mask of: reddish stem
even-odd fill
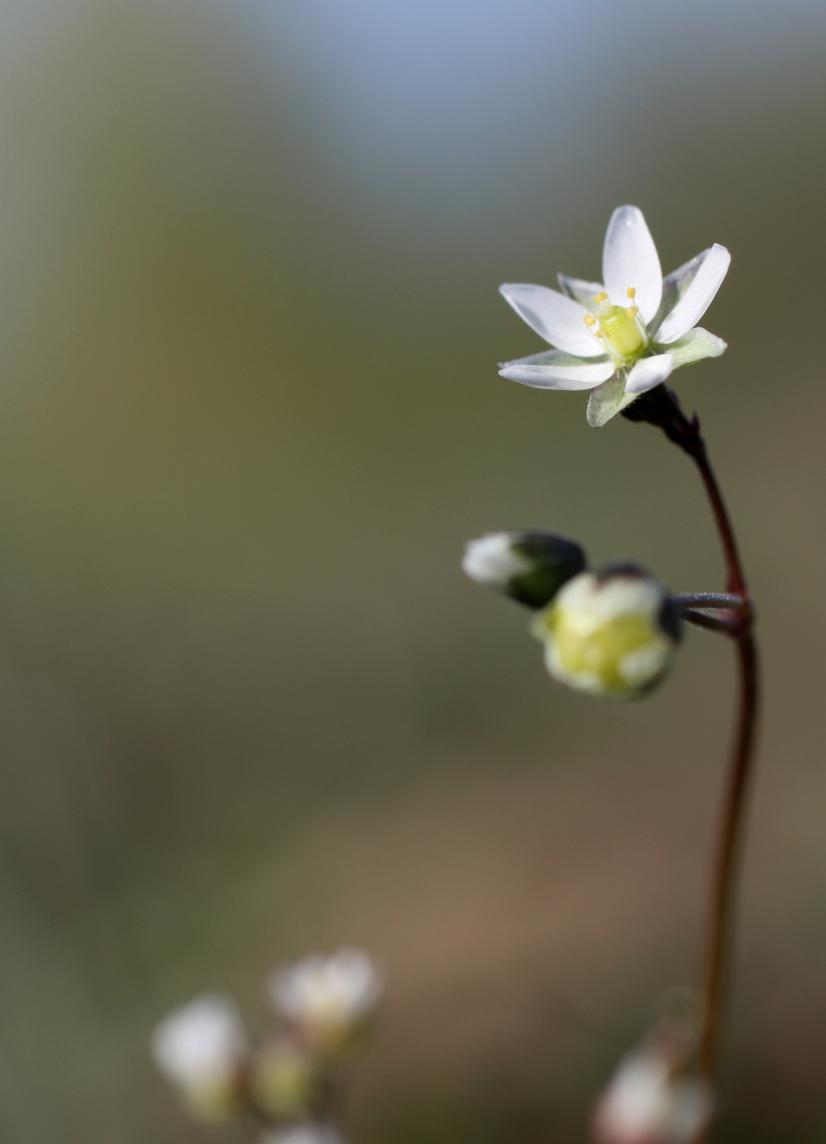
[[[721,541],[726,567],[728,592],[742,597],[747,607],[728,631],[736,643],[739,683],[738,715],[712,871],[702,973],[702,1014],[699,1051],[699,1064],[701,1076],[711,1084],[715,1070],[720,1030],[726,998],[726,976],[734,918],[734,903],[748,792],[754,767],[754,750],[759,699],[759,662],[752,628],[753,614],[744,571],[731,519],[709,458],[696,415],[689,420],[682,411],[675,396],[663,385],[640,398],[624,413],[630,420],[645,421],[658,427],[695,462],[703,481]],[[734,620],[738,613],[730,610],[728,616]]]
[[[701,1028],[700,1073],[710,1082],[713,1078],[725,998],[726,970],[733,926],[733,908],[748,792],[753,766],[759,681],[756,643],[750,630],[735,639],[739,670],[739,699],[735,740],[727,779],[712,876],[703,971],[703,1015]]]
[[[727,591],[741,596],[748,600],[748,592],[738,546],[731,519],[724,501],[722,493],[709,460],[705,443],[699,431],[699,424],[696,422],[696,437],[689,447],[683,446],[695,462],[701,475],[714,516],[724,553],[727,571]]]

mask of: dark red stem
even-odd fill
[[[686,418],[675,396],[663,385],[638,399],[624,414],[628,419],[653,424],[692,458],[698,469],[708,497],[722,545],[727,571],[727,591],[743,598],[745,609],[727,612],[728,632],[735,641],[738,665],[739,691],[736,730],[726,784],[712,872],[702,972],[702,1013],[700,1033],[699,1064],[701,1075],[711,1084],[715,1070],[720,1030],[726,998],[726,981],[733,926],[735,893],[749,787],[754,765],[754,752],[759,696],[759,664],[753,632],[753,611],[734,529],[702,437],[698,417]]]

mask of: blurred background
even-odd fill
[[[676,376],[685,404],[698,408],[739,528],[760,611],[767,680],[762,756],[741,899],[736,1001],[727,1037],[721,1143],[826,1142],[822,1065],[826,1041],[823,639],[823,258],[826,7],[820,2],[767,5],[446,0],[3,0],[0,45],[0,363],[0,749],[0,1140],[33,1144],[196,1144],[205,1134],[187,1121],[148,1058],[148,1034],[165,1011],[208,987],[235,991],[254,1026],[266,1020],[262,980],[274,964],[312,950],[364,944],[391,980],[382,1025],[354,1068],[347,1120],[353,1144],[536,1144],[586,1141],[589,1107],[619,1057],[644,1030],[671,989],[692,981],[734,687],[730,648],[693,631],[669,686],[641,705],[597,705],[550,684],[522,613],[464,581],[458,564],[465,539],[492,528],[542,524],[582,539],[594,560],[635,556],[680,590],[720,587],[718,546],[693,469],[652,430],[620,420],[590,431],[582,395],[532,392],[497,378],[496,362],[541,348],[495,292],[499,282],[599,276],[603,231],[617,203],[643,207],[668,270],[717,240],[733,250],[733,270],[704,324],[731,343],[727,356]]]

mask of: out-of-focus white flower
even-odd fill
[[[585,556],[581,547],[573,541],[539,530],[524,530],[515,532],[494,532],[471,541],[467,545],[462,563],[463,571],[477,583],[493,588],[515,600],[532,608],[540,608],[547,605],[562,585],[585,568]]]
[[[654,1047],[632,1054],[622,1062],[598,1104],[594,1124],[597,1144],[693,1144],[699,1132],[709,1123],[712,1112],[712,1097],[708,1086],[698,1079],[674,1074],[672,1060]]]
[[[545,644],[545,662],[550,675],[574,688],[594,695],[629,698],[642,694],[663,678],[672,663],[680,634],[679,614],[662,585],[642,570],[631,566],[624,566],[598,573],[583,573],[570,580],[560,591],[548,608],[538,614],[532,626],[533,633]]]
[[[238,1107],[239,1073],[246,1049],[246,1039],[239,1013],[231,1000],[219,994],[207,994],[173,1012],[156,1028],[152,1041],[153,1056],[159,1068],[181,1091],[194,1113],[208,1119],[219,1119],[231,1114]]]
[[[277,1009],[299,1030],[309,1043],[322,1050],[334,1051],[344,1046],[364,1025],[374,1010],[383,988],[383,982],[373,962],[365,952],[351,949],[344,949],[330,956],[310,956],[292,966],[276,971],[270,980],[270,994]]]
[[[249,1067],[249,1090],[257,1107],[276,1119],[292,1119],[307,1115],[311,1108],[311,1102],[317,1091],[320,1077],[316,1063],[306,1048],[285,1039],[266,1042],[255,1051]]]
[[[587,419],[592,426],[602,426],[641,394],[664,382],[675,368],[724,353],[726,343],[696,325],[712,301],[728,270],[731,256],[725,247],[715,244],[663,279],[657,250],[641,211],[632,205],[615,209],[606,232],[603,254],[603,284],[558,275],[562,293],[540,285],[507,283],[499,289],[512,308],[554,349],[502,364],[500,375],[535,388],[565,390],[591,390]]]
[[[261,1137],[259,1144],[345,1144],[344,1139],[336,1129],[329,1125],[308,1123],[287,1127]]]

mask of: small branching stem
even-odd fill
[[[720,1031],[726,999],[726,980],[734,918],[735,895],[748,792],[754,767],[754,751],[759,700],[759,663],[753,631],[754,614],[732,521],[707,453],[697,416],[686,418],[674,394],[662,385],[639,398],[623,414],[630,420],[653,424],[694,461],[703,482],[721,542],[727,573],[726,593],[679,597],[686,621],[730,635],[736,646],[739,686],[736,728],[723,800],[712,871],[701,977],[702,1009],[699,1048],[700,1075],[711,1084],[716,1065]],[[706,616],[704,608],[723,609],[723,616]],[[703,1131],[697,1144],[708,1138]]]
[[[671,596],[675,603],[684,608],[692,608],[735,611],[739,613],[750,613],[752,609],[751,602],[742,596],[730,593],[719,593],[704,592],[700,593],[678,594]]]
[[[681,614],[685,621],[703,629],[735,637],[742,626],[742,619],[738,616],[711,615],[705,612],[691,608],[683,608]]]

